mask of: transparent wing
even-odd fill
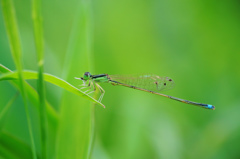
[[[109,75],[109,76],[111,80],[126,84],[137,87],[153,91],[158,92],[168,90],[173,88],[175,84],[174,85],[174,81],[171,78],[167,77],[161,77],[157,75],[153,75],[149,74],[150,75],[143,74],[145,75]]]

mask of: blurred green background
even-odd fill
[[[229,1],[201,0],[192,1],[188,0],[144,0],[128,0],[114,1],[108,0],[94,1],[78,1],[74,0],[64,1],[43,1],[42,2],[42,11],[45,51],[45,72],[59,77],[76,86],[82,83],[73,78],[83,76],[85,71],[90,71],[94,74],[106,73],[111,74],[125,74],[148,73],[171,77],[175,82],[175,89],[162,93],[197,102],[212,104],[217,107],[214,111],[203,109],[144,92],[107,84],[100,85],[106,90],[102,103],[106,106],[106,110],[97,105],[92,108],[90,102],[53,85],[46,82],[47,100],[59,114],[59,124],[54,128],[50,143],[51,147],[48,153],[48,158],[130,159],[163,158],[213,158],[217,159],[230,158],[240,158],[240,100],[239,96],[240,84],[239,62],[240,56],[240,2],[236,0]],[[14,0],[22,47],[24,69],[38,71],[31,14],[31,1],[20,1]],[[7,113],[5,121],[1,123],[1,130],[8,133],[29,145],[30,141],[22,99],[20,95]],[[15,66],[12,59],[1,7],[0,12],[0,63],[15,71]],[[13,96],[18,91],[6,81],[0,81],[0,111]],[[39,128],[37,113],[35,109],[31,109],[35,142],[38,154],[40,150]],[[28,80],[31,85],[36,89],[36,81]],[[5,149],[3,144],[0,149]]]

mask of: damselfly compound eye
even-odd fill
[[[85,72],[83,76],[83,77],[80,78],[83,80],[88,80],[91,76],[92,75],[88,72]]]

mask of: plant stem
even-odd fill
[[[43,74],[44,70],[43,66],[44,62],[44,54],[43,35],[42,23],[41,10],[41,0],[32,0],[32,15],[34,27],[35,42],[37,55],[38,61],[39,72],[38,77],[38,83],[39,103],[39,111],[40,120],[41,140],[41,146],[42,158],[45,159],[47,158],[47,125],[46,121],[47,121],[46,117],[46,113],[45,94],[45,89],[44,78]]]
[[[33,154],[33,158],[36,159],[37,159],[37,155],[32,131],[31,120],[28,107],[27,100],[27,95],[25,91],[23,75],[22,74],[22,57],[21,48],[20,39],[18,31],[17,23],[16,19],[14,6],[12,0],[2,0],[2,7],[4,19],[6,27],[7,33],[9,40],[12,56],[14,60],[16,67],[18,71],[19,83],[20,87],[20,91],[22,95],[25,108],[26,115],[27,119],[30,137]]]

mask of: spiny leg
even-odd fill
[[[105,93],[104,89],[98,84],[96,82],[96,85],[99,89],[101,93],[101,94],[98,101],[101,102],[103,97]]]
[[[87,88],[88,86],[89,88],[89,85],[87,86],[85,81],[80,78],[75,77],[75,79],[81,80],[83,83],[84,84],[78,85],[81,87],[80,90],[83,89]]]
[[[75,77],[74,76],[75,79],[82,80],[81,78]]]
[[[102,93],[100,101],[101,102],[105,93],[104,89],[101,87],[100,87],[102,91]]]
[[[82,87],[87,85],[85,84],[85,82],[84,84],[78,85]]]
[[[90,80],[91,86],[93,86],[93,91],[92,91],[86,94],[88,95],[96,91],[96,88],[92,80],[91,82]]]
[[[80,80],[84,83],[80,85],[78,86],[86,86],[86,83],[83,79],[75,77],[75,79]]]
[[[80,90],[83,89],[90,87],[88,86],[84,83],[84,84],[78,86],[81,86]]]
[[[101,98],[103,93],[101,89],[100,88],[100,84],[99,86],[96,82],[96,85],[101,94],[98,100],[100,102],[101,102]]]
[[[91,81],[89,81],[88,86],[86,88],[88,87],[89,89],[82,93],[86,93],[85,94],[92,89]]]
[[[80,78],[75,77],[75,79],[82,80],[83,82],[84,83],[78,86],[83,86],[79,89],[81,90],[82,89],[89,88],[89,89],[82,93],[84,93],[88,95],[96,91],[95,83],[91,80],[87,81],[89,82],[86,86],[86,82]],[[91,91],[90,90],[92,89],[93,86],[93,91]],[[90,91],[91,92],[87,92],[89,91]]]
[[[95,82],[91,81],[92,87],[93,85],[93,90],[96,91]]]
[[[80,90],[83,89],[87,88],[89,87],[81,87]]]
[[[88,95],[92,93],[96,91],[92,91],[88,93],[86,94]]]

